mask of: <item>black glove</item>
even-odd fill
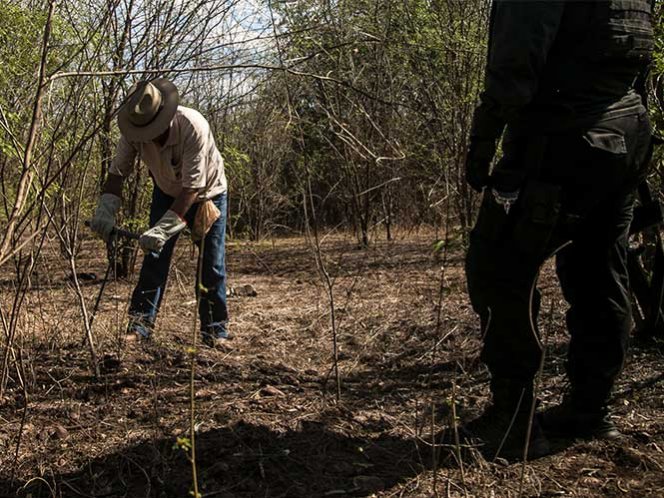
[[[490,166],[496,151],[496,140],[476,137],[471,137],[465,164],[465,175],[467,183],[477,192],[481,192],[483,188],[488,185],[490,174]]]

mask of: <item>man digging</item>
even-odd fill
[[[210,347],[227,348],[227,330],[228,314],[226,297],[225,242],[227,187],[223,161],[207,121],[198,111],[179,105],[178,88],[165,78],[152,81],[140,81],[129,90],[127,98],[118,115],[118,124],[122,135],[91,225],[92,229],[107,241],[112,234],[121,202],[123,180],[131,173],[137,154],[147,166],[154,185],[149,218],[150,228],[140,236],[139,245],[145,252],[138,282],[131,298],[127,336],[129,341],[150,339],[164,294],[174,247],[180,233],[189,225],[194,240],[202,251],[200,274],[202,278],[199,286],[197,274],[197,293],[200,292],[199,315],[203,343]]]

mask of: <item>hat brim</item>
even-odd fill
[[[143,126],[137,126],[131,123],[129,119],[129,110],[126,102],[128,95],[118,113],[117,120],[119,128],[123,136],[131,142],[148,142],[154,140],[167,130],[177,110],[179,99],[178,91],[175,84],[164,78],[149,81],[158,88],[162,96],[162,107],[155,117],[151,122]]]

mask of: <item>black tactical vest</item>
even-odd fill
[[[585,1],[571,0],[566,3],[558,34],[549,54],[540,82],[540,88],[533,107],[567,106],[575,114],[591,112],[614,104],[633,91],[635,81],[648,65],[652,55],[654,45],[653,18],[653,0],[603,0]]]
[[[601,0],[594,3],[592,21],[587,28],[587,43],[581,48],[580,55],[588,57],[593,60],[606,62],[635,61],[649,61],[653,52],[654,38],[652,21],[653,11],[653,0]]]

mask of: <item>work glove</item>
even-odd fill
[[[104,241],[108,242],[116,223],[116,216],[121,204],[121,199],[117,196],[109,193],[101,194],[94,216],[90,222],[90,228],[96,233],[101,236]]]
[[[186,226],[186,222],[180,218],[178,214],[171,210],[168,210],[155,226],[151,228],[142,234],[139,240],[140,247],[147,253],[154,253],[159,254],[168,240],[183,230]]]
[[[496,150],[496,140],[476,137],[471,137],[465,164],[465,175],[467,183],[477,192],[481,192],[483,188],[489,184],[491,161],[492,163]]]

